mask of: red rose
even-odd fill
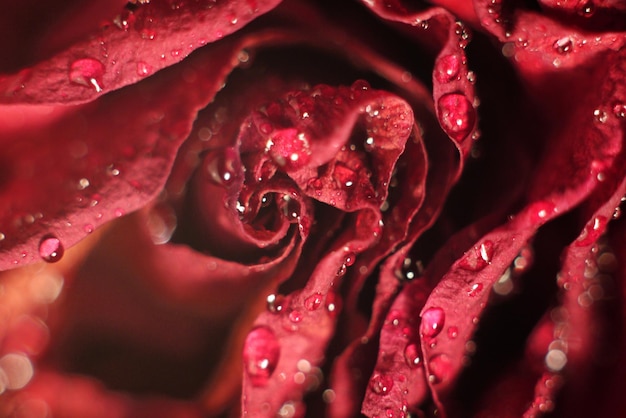
[[[8,6],[0,46],[8,59],[0,64],[0,160],[0,284],[0,416],[30,417],[201,417],[205,416],[456,417],[617,416],[626,406],[620,395],[626,374],[623,294],[624,222],[619,216],[626,185],[623,144],[626,115],[625,7],[607,1],[541,2],[532,8],[495,0],[425,5],[396,0],[347,3],[255,0],[147,1]]]

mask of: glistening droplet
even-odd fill
[[[418,367],[421,361],[419,348],[418,348],[417,344],[411,343],[406,346],[404,352],[405,360],[408,366],[412,368]]]
[[[277,365],[280,355],[280,345],[273,331],[267,327],[260,326],[253,329],[248,335],[245,341],[243,352],[243,358],[245,370],[253,386],[262,386],[266,385],[275,369]]]
[[[42,259],[47,262],[51,263],[59,261],[62,257],[64,253],[64,248],[60,240],[56,236],[52,235],[45,235],[41,240],[39,246],[39,253]]]
[[[436,64],[434,71],[434,75],[435,79],[441,83],[447,83],[457,78],[459,74],[461,67],[461,60],[458,55],[451,54],[439,58]]]
[[[385,375],[376,374],[370,381],[369,385],[371,390],[376,394],[380,395],[384,395],[388,394],[391,390],[393,386],[393,380],[391,376]]]
[[[429,380],[432,383],[439,383],[446,379],[449,375],[451,371],[451,365],[450,360],[446,354],[440,354],[432,357],[429,362],[428,365],[430,371]]]
[[[420,333],[425,337],[431,338],[434,337],[440,333],[443,327],[445,320],[445,314],[442,308],[436,307],[431,307],[422,313],[422,318],[420,326]]]
[[[312,311],[318,309],[321,305],[323,301],[323,295],[318,292],[311,295],[304,300],[304,305],[307,310]]]
[[[74,61],[70,66],[69,73],[69,78],[71,82],[87,87],[91,87],[97,92],[101,92],[104,86],[103,87],[102,79],[105,72],[105,66],[98,60],[91,58],[85,58]]]
[[[467,137],[474,127],[475,119],[475,111],[468,99],[463,94],[457,93],[451,93],[441,96],[437,103],[440,123],[444,131],[453,139],[457,141],[461,141]]]

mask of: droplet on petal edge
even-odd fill
[[[438,106],[440,123],[444,131],[453,139],[458,142],[464,140],[470,133],[474,126],[476,116],[475,111],[468,99],[463,94],[457,93],[448,93],[439,98],[438,102]]]
[[[42,259],[47,262],[51,263],[59,261],[62,257],[64,253],[64,248],[60,240],[56,236],[52,235],[45,235],[41,240],[39,246],[39,253]]]
[[[69,71],[69,78],[71,82],[87,87],[93,88],[98,93],[102,91],[104,87],[102,81],[103,76],[105,72],[105,66],[98,60],[91,58],[82,58],[71,63]]]
[[[445,318],[445,313],[442,308],[433,307],[426,310],[422,315],[422,319],[420,329],[421,334],[425,337],[432,338],[439,334],[444,326]]]
[[[275,369],[277,365],[280,355],[280,345],[275,335],[272,330],[264,326],[260,326],[253,329],[248,335],[245,342],[243,352],[243,358],[245,370],[253,386],[262,386],[266,385]]]

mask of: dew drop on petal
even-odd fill
[[[463,94],[457,93],[448,93],[439,98],[438,103],[438,107],[440,123],[444,131],[453,139],[457,141],[461,141],[467,137],[474,127],[475,119],[475,111],[468,99]]]
[[[69,78],[71,82],[87,87],[93,88],[97,92],[101,92],[103,88],[102,79],[105,72],[105,66],[98,60],[91,58],[84,58],[75,61],[70,65],[69,74]]]
[[[289,314],[288,316],[290,321],[294,323],[298,323],[302,321],[303,317],[301,313],[300,312],[296,310],[292,310]]]
[[[280,355],[280,345],[273,331],[267,327],[260,326],[253,329],[248,335],[244,343],[243,358],[245,370],[253,386],[264,386],[269,380],[277,365]]]
[[[282,311],[284,302],[284,296],[275,294],[271,294],[267,296],[266,300],[267,310],[272,313],[278,313]]]
[[[480,283],[475,283],[471,285],[467,292],[468,296],[473,297],[477,296],[482,290],[483,289],[483,285]]]
[[[283,214],[287,221],[291,223],[296,223],[300,217],[300,209],[301,211],[300,203],[296,200],[287,195],[283,195],[283,198],[279,202],[280,207]]]
[[[411,343],[406,346],[404,352],[405,361],[409,367],[414,368],[420,365],[421,361],[420,355],[420,351],[417,344]]]
[[[445,320],[445,314],[442,308],[436,307],[432,307],[423,312],[420,327],[420,333],[425,337],[431,338],[434,337],[440,333],[443,327]]]
[[[457,78],[461,69],[461,58],[457,55],[451,54],[439,58],[436,64],[434,71],[434,75],[435,79],[441,83],[447,83]]]
[[[626,104],[620,103],[618,103],[613,106],[613,113],[616,117],[621,118],[625,118],[626,116]]]
[[[592,244],[598,240],[603,232],[605,231],[608,221],[607,217],[601,215],[596,217],[589,222],[587,224],[578,238],[576,242],[576,246],[582,247],[583,246],[587,246]]]
[[[216,152],[208,156],[205,165],[209,180],[218,185],[226,187],[232,183],[236,174],[235,166],[236,162],[232,154],[232,150],[228,149],[223,152]]]
[[[372,377],[369,383],[370,388],[375,394],[380,395],[387,395],[391,390],[393,386],[393,380],[391,376],[385,375],[377,374]]]
[[[311,156],[310,146],[305,134],[299,132],[294,127],[275,131],[267,142],[266,150],[278,166],[287,170],[296,170],[308,164]]]
[[[64,253],[64,248],[60,240],[56,236],[52,235],[45,235],[41,240],[39,246],[39,253],[42,259],[47,262],[51,263],[59,261],[62,257]]]
[[[446,354],[439,354],[432,357],[429,362],[428,365],[430,371],[429,380],[432,383],[439,383],[446,379],[451,371],[451,364],[449,359]]]
[[[595,14],[596,8],[595,3],[591,0],[586,0],[588,1],[582,0],[577,7],[577,14],[583,17],[588,18],[589,18]]]
[[[449,338],[451,339],[455,339],[458,335],[458,327],[454,326],[450,326],[448,329],[447,333]]]
[[[137,75],[143,77],[147,76],[151,74],[153,70],[151,66],[145,62],[141,61],[139,61],[138,63],[137,61],[137,65],[136,72],[137,70]]]
[[[553,45],[554,50],[558,53],[563,55],[567,54],[571,52],[573,48],[573,43],[570,37],[564,37],[555,41]]]
[[[323,301],[323,296],[321,293],[317,292],[307,297],[304,301],[304,305],[307,310],[312,311],[318,309],[321,305]]]
[[[460,260],[459,265],[462,269],[475,272],[481,270],[491,263],[494,252],[494,243],[490,240],[486,240],[478,246],[474,247]]]

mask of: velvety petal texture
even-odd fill
[[[346,2],[295,0],[153,0],[33,3],[28,1],[3,6],[0,31],[0,179],[0,417],[189,417],[452,418],[621,416],[626,405],[625,221],[622,212],[626,194],[626,7],[610,0],[516,2],[509,0],[439,1],[369,0]]]

